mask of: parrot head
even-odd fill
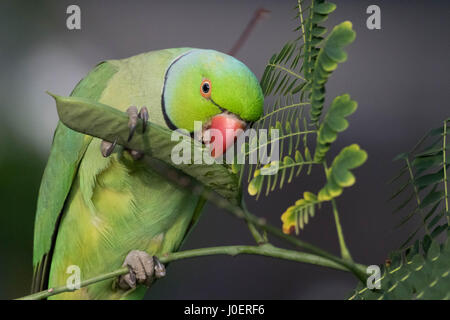
[[[213,156],[218,156],[234,143],[235,137],[232,131],[244,130],[248,124],[259,119],[263,112],[263,105],[264,97],[258,81],[254,74],[240,61],[228,55],[212,50],[193,49],[174,60],[166,72],[162,100],[163,112],[167,125],[172,129],[184,129],[193,134],[195,121],[202,122],[203,131],[210,129],[219,130],[222,134],[222,145],[215,146],[214,141],[210,141],[213,147]]]

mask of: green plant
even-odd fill
[[[383,270],[379,290],[369,290],[360,284],[350,299],[450,299],[450,219],[448,199],[448,179],[447,174],[449,163],[446,152],[449,148],[448,134],[450,118],[446,118],[441,127],[430,130],[416,145],[411,151],[399,154],[394,160],[404,162],[399,174],[389,182],[401,184],[389,199],[401,201],[393,213],[407,212],[397,227],[403,226],[417,216],[421,222],[401,245],[399,250],[391,253],[387,264],[380,266]]]
[[[396,252],[391,254],[389,263],[382,267],[382,275],[379,279],[380,289],[374,290],[370,290],[363,285],[359,284],[354,293],[350,298],[351,300],[370,299],[386,300],[393,299],[450,299],[450,232],[446,234],[447,240],[442,244],[434,240],[427,236],[404,254]]]
[[[357,104],[347,93],[335,98],[328,109],[324,111],[326,82],[338,65],[348,59],[344,48],[355,40],[355,35],[350,22],[346,21],[336,26],[327,35],[327,29],[321,25],[336,8],[334,4],[324,1],[311,1],[308,6],[303,6],[307,1],[298,1],[296,8],[300,24],[295,30],[300,32],[300,36],[297,40],[287,43],[278,54],[272,56],[261,79],[261,86],[266,97],[270,97],[276,102],[265,116],[256,123],[255,128],[279,129],[280,137],[269,142],[280,142],[280,160],[278,172],[273,175],[262,175],[262,168],[269,168],[271,164],[257,164],[249,167],[249,193],[258,197],[265,191],[266,196],[277,187],[277,182],[282,189],[287,176],[287,182],[300,175],[304,166],[308,167],[306,174],[311,174],[313,167],[321,167],[326,179],[324,187],[315,193],[307,192],[281,215],[285,234],[294,231],[298,234],[315,214],[316,208],[324,202],[331,202],[340,244],[342,257],[351,260],[351,256],[345,242],[335,199],[342,193],[344,187],[349,187],[355,183],[355,178],[350,170],[362,165],[368,156],[357,144],[343,148],[334,159],[330,168],[328,168],[326,156],[332,144],[337,138],[338,133],[343,131],[349,126],[346,118],[356,110]],[[309,107],[309,112],[303,111]]]
[[[401,199],[405,195],[396,209],[394,213],[400,212],[404,209],[409,212],[402,219],[398,226],[402,226],[416,216],[420,216],[421,223],[400,247],[403,248],[407,247],[417,234],[422,230],[433,239],[446,230],[450,222],[448,198],[448,189],[447,185],[448,177],[448,169],[450,162],[446,155],[446,151],[450,148],[450,143],[448,137],[450,119],[446,119],[441,127],[430,130],[416,145],[410,152],[399,154],[394,160],[405,162],[397,176],[391,180],[391,183],[399,183],[401,187],[391,196],[391,200]]]

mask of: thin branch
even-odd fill
[[[270,64],[266,65],[272,67],[277,68],[286,72],[286,73],[290,74],[295,77],[301,80],[306,81],[306,79],[300,75],[294,72],[289,69],[282,66],[278,64]]]
[[[252,18],[244,30],[241,35],[232,48],[228,53],[230,55],[234,57],[237,53],[247,40],[251,32],[255,27],[259,21],[268,16],[270,12],[269,10],[262,8],[258,8],[260,9],[256,10]]]
[[[61,287],[52,288],[26,296],[16,299],[17,300],[42,300],[54,295],[66,292],[76,291],[76,289],[71,289],[66,286],[59,286]],[[80,288],[88,286],[95,283],[110,279],[115,278],[121,275],[127,274],[130,270],[126,267],[124,267],[111,272],[107,273],[91,278],[80,283]]]
[[[346,245],[340,221],[336,203],[335,199],[330,200],[332,204],[333,214],[335,219],[335,223],[338,235],[339,242],[341,251],[341,255],[344,259],[351,260],[352,260],[351,254]]]
[[[259,218],[248,212],[245,216],[239,207],[236,207],[231,204],[220,203],[220,205],[225,205],[228,209],[227,211],[231,213],[236,217],[242,219],[246,219],[262,229],[275,236],[296,246],[307,250],[322,258],[332,261],[344,267],[349,271],[353,273],[358,279],[364,282],[367,277],[366,270],[361,268],[357,265],[351,261],[339,258],[313,245],[298,239],[292,236],[285,234],[278,228],[268,224],[266,220],[262,218]]]
[[[288,168],[299,166],[308,165],[312,165],[321,164],[320,162],[312,161],[303,161],[305,162],[301,162],[285,165],[283,165],[278,167],[278,170],[282,170]]]
[[[349,250],[345,242],[342,226],[341,225],[339,216],[335,199],[331,200],[333,214],[334,216],[336,228],[338,236],[341,253],[342,258],[352,261],[352,258]],[[324,161],[323,164],[324,170],[326,175],[328,168],[326,161]]]
[[[269,113],[265,114],[265,115],[256,121],[259,122],[259,123],[269,117],[275,114],[284,110],[296,107],[310,105],[310,102],[300,102],[302,103],[297,103],[275,109],[275,105],[274,107],[274,110]]]
[[[409,159],[409,157],[408,156],[405,160],[406,162],[411,181],[411,182],[415,196],[416,196],[417,206],[418,204],[417,208],[421,214],[425,229],[426,233],[426,234],[430,234],[429,232],[428,225],[427,227],[425,216],[422,209],[420,209],[421,202],[419,194],[417,187],[415,183],[415,179]]]
[[[304,24],[303,14],[301,2],[302,1],[298,0],[299,15],[300,17],[301,27],[302,31],[303,43],[306,43],[305,33]]]
[[[260,144],[255,148],[244,153],[245,157],[246,156],[261,149],[262,148],[267,146],[277,141],[283,140],[294,136],[305,135],[306,135],[318,132],[316,131],[318,130],[305,130],[307,131],[303,131],[295,132],[281,136],[261,144]]]
[[[279,248],[269,244],[265,244],[258,246],[222,246],[205,248],[189,250],[162,255],[158,258],[162,263],[166,263],[179,260],[203,256],[220,255],[226,255],[235,256],[241,254],[258,255],[275,258],[317,265],[345,271],[347,269],[338,264],[312,254]],[[53,288],[20,298],[17,300],[39,300],[47,298],[54,295],[66,292],[71,292],[76,290],[68,288],[67,286],[62,286]],[[101,275],[85,280],[80,283],[80,288],[99,282],[114,278],[129,273],[128,267],[123,267],[112,272]],[[361,268],[365,268],[365,266],[360,265]]]
[[[311,44],[312,40],[312,36],[313,24],[312,20],[314,13],[314,1],[312,1],[309,11],[309,23],[308,23],[310,28],[308,38],[308,43],[312,46]],[[309,52],[308,57],[308,66],[310,66],[312,56]],[[310,71],[308,67],[308,70],[307,70],[302,73],[306,76]],[[310,51],[311,51],[311,48],[308,49],[308,46],[306,50]],[[304,42],[305,46],[307,46],[307,44],[307,42]],[[311,68],[311,70],[312,72],[313,68]]]
[[[448,119],[444,121],[443,134],[443,146],[442,150],[443,154],[443,164],[444,184],[445,208],[446,212],[447,224],[450,225],[450,216],[449,212],[448,195],[447,182],[447,178],[446,165],[447,167],[446,160],[446,144],[447,124]]]
[[[246,219],[249,230],[254,238],[257,244],[260,245],[265,244],[267,241],[263,235],[261,235],[261,234],[253,223],[248,220],[248,215],[249,213],[246,207],[245,201],[243,200],[242,199],[241,206],[245,214],[245,219]]]

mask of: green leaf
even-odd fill
[[[128,125],[129,118],[127,114],[109,106],[83,98],[75,97],[64,97],[51,94],[55,99],[60,120],[67,126],[76,131],[112,142],[117,139],[117,143],[129,149],[142,151],[148,156],[162,161],[167,164],[182,171],[218,193],[234,203],[239,203],[239,187],[237,175],[233,173],[230,166],[214,163],[210,165],[206,164],[175,164],[171,157],[173,148],[181,144],[187,149],[192,148],[191,151],[202,153],[204,157],[210,156],[206,149],[189,137],[180,141],[171,141],[172,131],[148,121],[146,130],[143,134],[143,121],[139,120],[132,140],[128,141],[129,130]]]
[[[430,235],[433,239],[437,237],[445,231],[448,230],[449,226],[447,224],[444,224],[437,226],[431,233]]]
[[[350,170],[360,166],[367,160],[367,153],[357,145],[353,144],[341,150],[341,152],[337,155],[328,171],[326,184],[319,192],[318,197],[319,201],[328,201],[340,195],[344,187],[349,187],[355,183],[355,178]]]
[[[314,156],[314,161],[321,162],[325,156],[326,152],[329,150],[330,146],[337,138],[337,133],[344,131],[348,127],[348,123],[345,118],[355,112],[357,105],[356,101],[350,99],[349,94],[344,94],[344,95],[336,97],[333,101],[331,106],[326,115],[318,131],[316,148]]]
[[[413,160],[412,165],[417,169],[429,169],[433,167],[442,163],[443,155],[442,157],[442,152],[434,155],[431,155],[418,157]]]
[[[411,236],[402,244],[406,246],[421,229],[427,229],[427,233],[434,227],[436,232],[443,231],[436,226],[445,213],[445,209],[436,210],[443,206],[443,200],[448,198],[448,188],[445,177],[449,167],[449,161],[444,158],[444,150],[448,149],[447,145],[449,140],[447,137],[448,119],[446,119],[441,127],[431,130],[423,137],[419,140],[410,152],[400,154],[395,158],[398,160],[403,160],[406,164],[400,169],[400,173],[390,182],[398,182],[402,185],[394,194],[391,199],[395,198],[410,186],[410,190],[414,196],[404,200],[398,208],[399,210],[405,208],[410,202],[414,202],[414,208],[403,218],[402,223],[406,222],[420,213],[422,217],[420,220],[421,224]],[[429,188],[427,192],[424,197],[424,191]],[[431,205],[432,209],[428,209]]]
[[[408,159],[409,154],[407,153],[402,153],[398,154],[395,158],[394,156],[393,161],[404,160]]]
[[[260,170],[256,170],[254,173],[254,177],[250,182],[248,186],[248,193],[253,196],[254,196],[260,193],[261,190],[263,185],[264,177],[260,175]]]
[[[423,240],[422,243],[422,247],[425,253],[427,253],[429,248],[430,248],[432,242],[432,238],[428,235],[425,235]]]
[[[443,192],[445,191],[432,191],[434,192],[430,192],[423,200],[420,204],[419,208],[424,208],[439,201],[444,198],[445,193]]]
[[[438,242],[426,236],[424,240],[424,254],[420,253],[417,244],[409,250],[406,259],[401,258],[401,263],[386,268],[383,272],[380,282],[381,288],[377,290],[369,290],[364,286],[360,284],[349,299],[379,300],[392,299],[399,299],[403,300],[410,299],[449,299],[450,285],[450,243],[439,244]]]
[[[429,174],[424,175],[418,178],[416,178],[415,183],[418,187],[424,187],[440,182],[444,179],[444,170],[442,169],[435,173]]]
[[[287,208],[285,212],[281,215],[281,219],[283,224],[282,228],[284,233],[289,234],[295,230],[298,235],[299,229],[303,229],[309,220],[309,217],[313,217],[315,213],[315,206],[321,201],[318,201],[317,196],[310,192],[303,192],[303,198],[296,201],[294,205]]]
[[[298,175],[303,167],[305,160],[297,149],[294,160],[291,156],[285,156],[282,161],[278,162],[274,161],[265,165],[261,168],[255,170],[252,178],[249,183],[248,192],[250,195],[259,197],[265,184],[267,186],[266,191],[266,196],[269,192],[274,190],[278,180],[280,177],[279,187],[282,188],[286,180],[289,184],[293,179],[294,175]],[[266,171],[265,175],[260,171],[270,169],[277,170],[270,173]]]
[[[353,31],[351,22],[347,21],[336,26],[324,41],[324,45],[320,50],[314,65],[314,70],[311,82],[311,105],[310,118],[313,123],[317,124],[322,112],[324,101],[324,97],[325,85],[332,71],[336,69],[338,63],[344,62],[346,60],[347,56],[343,48],[355,40],[355,32]],[[335,123],[336,125],[335,129],[346,125],[341,123]]]
[[[321,14],[329,14],[333,12],[336,8],[336,5],[332,3],[328,2],[323,2],[325,3],[320,3],[315,6],[313,11]]]

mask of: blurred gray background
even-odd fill
[[[28,293],[31,280],[32,239],[35,206],[39,184],[49,151],[53,132],[57,122],[56,108],[45,90],[67,96],[80,79],[101,60],[123,58],[146,51],[185,46],[214,49],[228,52],[257,8],[263,7],[271,11],[270,18],[259,24],[237,56],[260,78],[270,56],[281,49],[285,42],[298,36],[291,31],[298,25],[293,19],[295,0],[261,1],[214,0],[202,1],[44,1],[2,0],[0,4],[0,204],[0,298],[15,298]],[[385,183],[399,170],[399,164],[391,161],[396,154],[408,150],[430,128],[439,126],[444,118],[449,116],[449,69],[450,1],[364,1],[336,1],[337,9],[326,23],[330,27],[345,20],[351,20],[357,35],[356,41],[348,48],[349,59],[335,71],[327,86],[328,103],[337,94],[348,93],[360,104],[357,112],[351,116],[349,129],[340,136],[332,151],[336,152],[343,146],[356,142],[370,154],[365,166],[356,170],[357,184],[344,192],[338,203],[347,243],[356,261],[366,264],[378,264],[383,262],[390,251],[397,248],[414,226],[414,221],[397,231],[393,228],[400,218],[391,214],[395,205],[386,201],[393,188]],[[214,256],[181,261],[171,264],[166,278],[157,282],[146,297],[153,299],[344,299],[357,282],[352,276],[343,272],[262,257],[245,256],[231,257]],[[233,218],[209,204],[203,217],[183,249],[219,245],[253,243],[244,223]],[[281,227],[280,214],[307,190],[318,190],[324,179],[320,171],[311,176],[299,178],[269,199],[248,200],[249,210]],[[338,254],[338,247],[332,214],[328,206],[324,206],[299,236],[303,239]],[[80,5],[82,13],[82,31],[69,31],[66,27],[66,7],[71,4]],[[381,7],[382,30],[366,29],[366,9],[372,3]]]

